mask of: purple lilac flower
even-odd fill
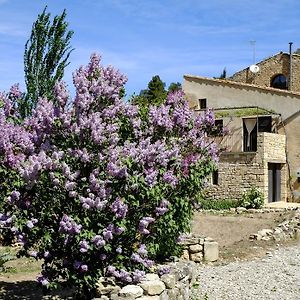
[[[100,257],[99,255],[100,260],[104,261],[105,259],[106,261],[107,255],[102,253],[101,255],[100,253]]]
[[[71,234],[71,235],[80,233],[82,226],[77,224],[76,223],[72,218],[66,215],[65,214],[60,222],[59,231],[59,232]]]
[[[147,256],[148,252],[145,244],[140,244],[140,245],[137,252],[140,256],[145,257]]]
[[[37,277],[37,281],[44,286],[45,286],[49,285],[49,281],[48,278],[42,275],[41,275]]]
[[[149,169],[145,170],[145,176],[146,174],[145,179],[146,183],[151,187],[156,184],[157,179],[158,171],[153,169],[152,167],[151,169]]]
[[[161,216],[165,214],[169,209],[168,210],[169,202],[166,200],[162,200],[158,208],[157,206],[155,210],[156,216]]]
[[[145,272],[141,270],[136,269],[132,274],[132,278],[134,283],[137,283],[142,281],[145,277]]]
[[[30,251],[29,254],[28,252],[29,256],[36,258],[38,254],[38,252],[34,250]]]
[[[45,251],[43,256],[45,257],[43,258],[50,258],[51,256],[51,255],[49,251]]]
[[[118,247],[116,250],[117,253],[121,254],[123,250],[122,251],[122,247]]]
[[[154,218],[150,217],[143,217],[140,221],[138,227],[139,232],[145,235],[149,234],[151,232],[146,228],[148,228],[149,224],[154,222],[155,220]]]
[[[103,231],[103,236],[105,241],[108,241],[113,239],[113,235],[112,231],[105,229]]]
[[[160,276],[165,274],[169,274],[171,270],[170,266],[162,265],[160,267],[159,265],[157,272],[158,270],[158,273]]]
[[[86,253],[88,251],[89,247],[89,245],[87,241],[85,240],[84,240],[79,243],[80,249],[79,251],[82,253]]]
[[[172,170],[168,170],[170,171],[166,171],[163,176],[163,181],[169,184],[174,188],[175,188],[178,183],[178,179],[174,174]]]
[[[114,201],[110,207],[112,212],[114,212],[116,217],[119,218],[124,219],[126,216],[128,210],[128,206],[122,201],[120,197],[117,197],[115,201]]]
[[[30,220],[28,222],[27,220],[26,226],[30,229],[32,229],[34,226],[33,222]]]
[[[82,264],[80,267],[80,271],[83,272],[87,272],[88,270],[88,266],[86,264]]]
[[[105,246],[106,243],[102,236],[98,235],[96,235],[92,240],[92,241],[97,248],[101,248],[101,247]]]
[[[19,200],[20,196],[20,192],[18,191],[14,191],[10,194],[12,195],[10,196],[12,201],[16,201]]]

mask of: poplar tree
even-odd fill
[[[41,14],[37,16],[37,20],[33,23],[31,35],[25,45],[24,60],[25,81],[27,92],[23,100],[19,104],[22,117],[30,115],[32,110],[36,105],[39,97],[46,97],[53,100],[53,89],[56,81],[61,80],[63,77],[65,68],[69,65],[69,56],[74,49],[70,46],[70,41],[73,35],[73,31],[68,30],[68,24],[65,20],[66,16],[66,10],[63,11],[61,15],[56,15],[51,23],[51,14],[47,12],[47,5]]]

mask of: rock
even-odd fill
[[[199,243],[199,238],[195,237],[187,237],[189,238],[185,238],[179,243],[182,245],[188,245],[186,246],[197,244]]]
[[[216,242],[204,242],[204,260],[210,262],[212,262],[218,260],[219,253],[218,248],[218,243]]]
[[[244,207],[238,207],[237,206],[236,211],[238,214],[241,213],[245,212],[247,209]]]
[[[199,244],[195,244],[197,245],[190,245],[189,247],[190,253],[197,253],[202,251],[203,250],[203,246]]]
[[[167,291],[166,290],[160,295],[159,299],[162,300],[169,300],[169,296]]]
[[[146,293],[148,295],[160,295],[165,289],[165,284],[160,280],[155,280],[153,281],[142,281],[139,285]]]
[[[137,298],[137,300],[160,300],[161,299],[160,296],[144,296]]]
[[[183,249],[183,253],[181,257],[183,260],[189,260],[189,251],[185,249],[184,251]]]
[[[271,236],[273,234],[273,230],[271,229],[263,229],[259,231],[258,230],[258,235],[261,235],[263,237],[267,236]]]
[[[152,273],[148,273],[144,276],[146,277],[142,280],[144,281],[152,281],[159,280],[159,278],[158,274]]]
[[[120,290],[119,295],[122,297],[130,297],[135,298],[139,297],[143,295],[143,290],[140,286],[134,285],[126,285]]]
[[[179,290],[178,288],[174,288],[172,289],[167,291],[169,298],[169,300],[177,300],[179,294]]]
[[[165,274],[161,276],[161,279],[164,283],[168,289],[172,289],[174,288],[176,284],[176,280],[175,275],[171,274]]]
[[[199,253],[194,253],[190,254],[190,260],[195,262],[199,262],[198,263],[203,261],[203,253],[201,252],[197,252]]]
[[[115,284],[114,280],[108,277],[108,278],[101,277],[98,281],[97,285],[96,286],[96,295],[99,297],[103,296],[101,295],[106,295],[112,293],[117,293],[119,292],[121,288]]]

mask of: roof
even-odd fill
[[[268,93],[277,94],[283,96],[293,96],[297,98],[299,97],[300,99],[300,93],[298,92],[290,91],[286,90],[282,90],[270,87],[264,87],[253,84],[237,82],[231,80],[221,79],[216,79],[205,77],[187,74],[185,74],[184,77],[186,79],[192,79],[204,82],[211,84],[227,86],[234,88],[240,89],[244,89],[257,90],[264,93]]]

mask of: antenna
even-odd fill
[[[255,74],[259,72],[260,68],[255,64],[256,60],[256,42],[257,41],[253,40],[248,42],[252,45],[253,49],[253,64],[249,67],[251,68],[249,68],[251,72]]]
[[[253,46],[253,65],[255,65],[256,61],[256,41],[254,40],[248,42]]]

